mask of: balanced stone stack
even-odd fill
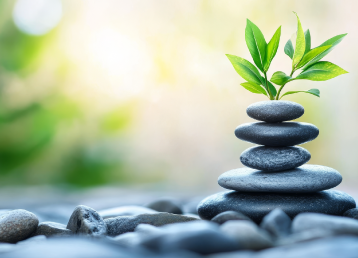
[[[256,222],[259,223],[265,215],[276,208],[280,208],[292,218],[303,212],[312,212],[336,215],[341,215],[346,211],[356,207],[354,199],[347,194],[339,191],[329,190],[341,183],[342,177],[338,171],[324,166],[304,164],[310,160],[311,156],[306,149],[296,146],[314,140],[319,134],[318,128],[312,124],[297,122],[286,122],[301,117],[304,112],[304,108],[295,102],[285,101],[264,101],[250,105],[247,109],[247,114],[252,118],[263,122],[248,123],[238,126],[235,131],[237,138],[259,145],[246,150],[241,154],[240,161],[249,168],[234,169],[221,175],[218,181],[219,185],[226,189],[235,190],[215,194],[203,200],[198,207],[198,212],[201,218],[210,220],[218,214],[229,210],[241,212]]]

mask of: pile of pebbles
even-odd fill
[[[52,221],[38,221],[41,216],[25,210],[0,210],[0,257],[13,258],[53,258],[62,257],[71,258],[80,257],[93,258],[102,257],[106,258],[117,257],[194,257],[230,258],[291,257],[356,257],[358,250],[358,208],[349,209],[342,217],[316,213],[301,213],[292,220],[282,209],[276,209],[267,214],[259,224],[254,221],[244,214],[236,211],[226,211],[217,215],[210,220],[201,220],[194,210],[190,213],[185,212],[185,207],[180,202],[167,199],[159,199],[145,206],[124,206],[98,211],[83,205],[77,206],[69,217],[67,225]]]
[[[241,162],[248,167],[231,170],[219,176],[218,184],[224,188],[234,190],[220,193],[208,197],[199,204],[198,211],[201,218],[209,220],[220,213],[231,210],[241,212],[257,223],[260,223],[269,212],[277,208],[282,209],[291,219],[303,212],[312,212],[333,215],[342,215],[348,210],[356,207],[355,200],[349,195],[343,192],[328,189],[335,187],[341,183],[342,177],[338,171],[325,166],[304,164],[310,160],[311,154],[305,149],[295,145],[302,144],[314,140],[319,134],[318,128],[311,124],[299,122],[285,122],[301,117],[304,113],[304,108],[298,103],[287,101],[264,101],[250,105],[247,109],[247,113],[250,117],[263,122],[248,123],[238,126],[235,131],[237,138],[259,145],[245,150],[240,157]]]

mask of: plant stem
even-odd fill
[[[276,100],[279,100],[279,96],[283,88],[286,84],[287,83],[284,84],[280,87],[278,92],[276,96]],[[294,72],[294,69],[293,69],[290,74],[290,76],[291,78]]]
[[[267,75],[265,71],[264,73],[265,79],[266,88],[269,94],[270,98],[270,100],[274,100],[274,97],[272,95],[268,85]]]

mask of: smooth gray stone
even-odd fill
[[[17,242],[17,245],[21,245],[22,246],[27,245],[31,245],[41,243],[44,241],[47,241],[47,237],[43,235],[37,235],[39,236],[35,236],[28,238],[28,239]]]
[[[344,217],[332,216],[324,214],[310,213],[302,213],[297,216],[293,221],[292,226],[292,233],[298,233],[309,230],[314,230],[316,229],[325,230],[337,235],[342,234],[347,234],[358,235],[358,221],[353,219]]]
[[[308,242],[300,243],[288,246],[282,246],[282,247],[266,249],[262,251],[258,252],[243,252],[219,253],[221,254],[207,256],[207,258],[306,258],[336,258],[340,257],[349,258],[356,258],[358,251],[358,237],[346,236],[342,236],[340,237],[335,237],[324,239],[320,239]]]
[[[304,114],[304,107],[299,104],[294,102],[281,100],[277,101],[273,101],[263,101],[254,103],[247,107],[247,112],[248,116],[254,119],[261,121],[272,123],[292,120],[296,119],[300,117]]]
[[[17,247],[19,247],[15,244],[4,243],[0,243],[0,255],[3,255],[4,253],[8,253],[8,252],[16,250]],[[5,256],[0,256],[3,257]]]
[[[236,240],[239,246],[243,249],[256,250],[260,250],[271,247],[274,245],[272,240],[268,233],[260,228],[254,223],[250,221],[229,221],[220,226],[222,232]]]
[[[78,205],[75,209],[71,216],[66,228],[77,234],[82,234],[97,237],[106,235],[107,231],[107,228],[105,223],[101,216],[97,212],[91,208],[83,205]]]
[[[154,210],[146,207],[131,205],[127,206],[124,206],[113,208],[98,211],[99,215],[104,219],[112,218],[120,216],[133,216],[141,214],[153,214],[158,212]]]
[[[260,227],[264,229],[272,235],[272,236],[276,238],[285,237],[290,234],[291,228],[291,220],[286,213],[281,210],[281,209],[277,208],[272,211],[264,217],[260,225]]]
[[[191,221],[193,222],[171,224],[161,227],[162,233],[146,239],[140,243],[144,246],[151,250],[162,253],[170,251],[175,252],[178,250],[184,250],[204,255],[215,253],[232,251],[237,250],[240,248],[234,239],[224,234],[216,223],[204,221]]]
[[[183,214],[183,212],[180,206],[172,200],[170,199],[163,198],[152,202],[145,206],[156,211],[160,212],[164,212],[176,214]]]
[[[14,210],[4,213],[0,217],[0,242],[13,243],[29,238],[36,230],[39,222],[35,214],[21,209],[17,209],[19,210]]]
[[[268,172],[260,171],[248,168],[242,168],[236,169],[226,172],[219,177],[218,184],[224,188],[241,192],[248,192],[287,193],[312,193],[332,188],[340,184],[342,180],[342,177],[338,171],[328,167],[316,165],[304,165],[300,167],[280,172]]]
[[[34,234],[34,236],[43,235],[47,237],[69,236],[73,234],[74,233],[70,230],[66,228],[66,225],[54,222],[41,222],[38,226],[36,231]]]
[[[334,236],[334,233],[326,230],[324,229],[311,229],[313,230],[308,230],[297,233],[281,238],[276,241],[276,246],[290,245],[298,243],[311,241],[313,240],[325,238],[329,238]]]
[[[228,221],[235,220],[246,220],[250,221],[252,220],[243,214],[239,212],[235,211],[227,211],[222,213],[221,213],[215,216],[211,221],[219,224],[223,224]]]
[[[329,214],[334,215],[341,215],[346,211],[357,206],[353,198],[347,194],[343,192],[332,190],[327,190],[321,192],[306,194],[295,194],[263,193],[242,193],[234,191],[228,191],[215,194],[204,199],[198,206],[198,212],[200,217],[206,220],[210,220],[217,215],[225,211],[231,210],[240,212],[251,218],[254,222],[259,223],[262,221],[263,217],[276,208],[281,208],[291,219],[301,212],[312,212]]]
[[[122,216],[114,218],[104,219],[107,226],[107,232],[109,236],[116,236],[125,233],[134,231],[136,227],[140,224],[149,224],[155,226],[161,226],[173,223],[185,222],[197,220],[196,218],[180,215],[168,213],[157,213],[153,214],[142,214],[135,216]]]
[[[347,211],[342,215],[349,218],[352,218],[358,220],[358,209],[356,208],[352,208],[354,209],[351,209]]]
[[[297,146],[283,147],[255,146],[257,147],[252,147],[246,150],[241,154],[240,159],[243,165],[255,169],[267,171],[281,171],[295,168],[300,166],[308,162],[311,158],[311,154],[305,149]]]
[[[236,137],[244,141],[250,142],[256,144],[269,146],[278,147],[292,146],[302,144],[314,140],[318,136],[319,132],[318,128],[312,124],[299,122],[268,123],[262,122],[258,122],[256,123],[248,123],[240,125],[236,128],[235,133]]]

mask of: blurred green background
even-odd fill
[[[307,94],[291,95],[285,98],[300,103],[307,109],[305,115],[298,120],[312,123],[320,128],[320,136],[314,141],[303,146],[313,154],[310,163],[330,166],[340,171],[345,176],[341,187],[353,189],[358,182],[358,135],[357,44],[358,2],[325,0],[276,1],[198,0],[167,1],[163,0],[133,1],[115,0],[98,1],[62,0],[6,0],[0,2],[0,185],[45,185],[80,188],[84,187],[124,185],[137,186],[151,184],[163,189],[217,191],[217,177],[225,171],[242,166],[238,156],[252,144],[239,141],[232,133],[237,125],[252,121],[246,114],[245,109],[250,104],[266,98],[246,91],[239,84],[244,80],[235,73],[225,54],[230,53],[252,60],[245,44],[244,33],[247,17],[259,26],[268,41],[278,27],[282,24],[282,34],[278,53],[271,66],[269,76],[278,69],[289,73],[291,61],[283,52],[284,44],[296,30],[296,19],[292,11],[296,11],[300,17],[304,30],[310,28],[313,48],[336,34],[348,33],[347,37],[324,59],[339,65],[350,73],[325,82],[297,81],[288,84],[289,90],[318,88],[322,91],[320,99]]]

